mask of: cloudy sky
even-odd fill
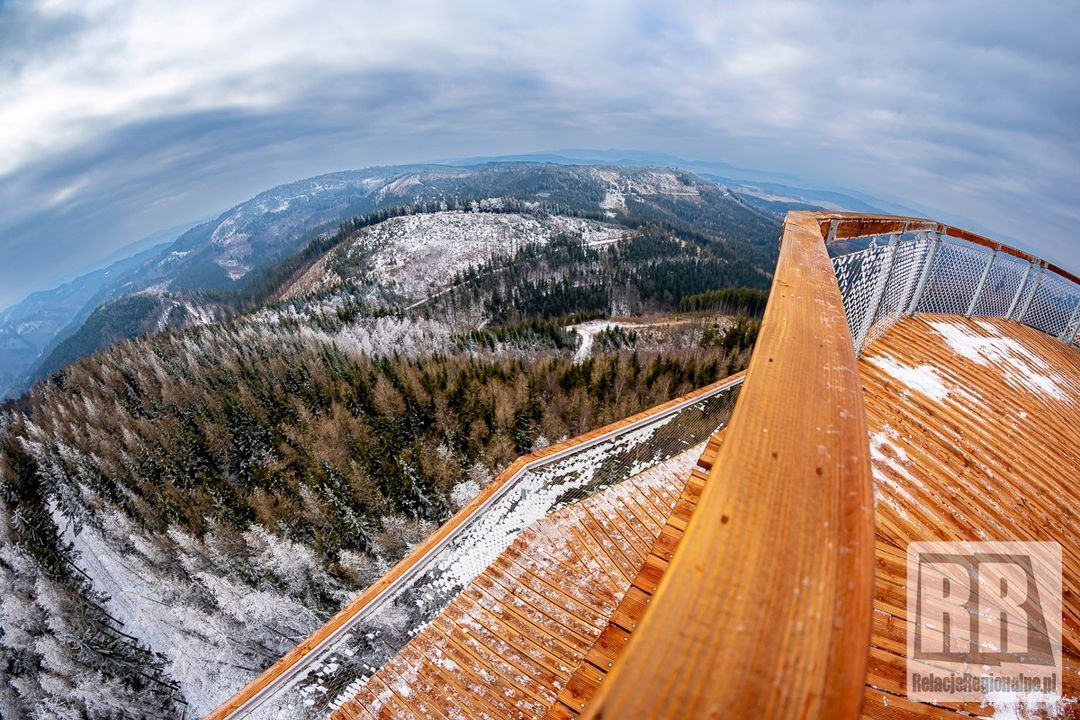
[[[1076,271],[1080,264],[1080,4],[1074,2],[963,0],[888,2],[636,1],[457,2],[434,0],[294,1],[0,0],[0,308],[153,231],[214,213],[276,184],[315,174],[376,164],[576,147],[646,149],[788,173],[821,187],[847,187],[906,203],[950,210]]]

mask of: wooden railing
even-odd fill
[[[987,248],[994,249],[1030,263],[1042,264],[1046,269],[1080,285],[1080,278],[1061,267],[1043,260],[1031,254],[962,228],[922,218],[885,215],[870,215],[847,212],[816,213],[821,232],[828,242],[842,239],[897,232],[934,231],[943,236],[955,238]]]
[[[585,712],[585,718],[855,718],[862,702],[870,638],[873,583],[873,504],[866,419],[853,338],[827,246],[833,241],[889,233],[928,232],[995,249],[1076,282],[1075,276],[1034,257],[957,228],[925,219],[833,213],[791,212],[786,220],[772,291],[741,394],[697,508],[636,632]],[[401,576],[457,526],[478,511],[502,483],[538,456],[527,456],[506,471],[500,479],[310,639],[302,643],[209,716],[229,718],[283,676]],[[688,400],[683,398],[570,442],[568,446]]]
[[[640,626],[583,717],[592,718],[855,718],[860,710],[870,638],[873,579],[873,509],[867,431],[856,358],[846,316],[824,240],[829,216],[794,211],[787,216],[773,287],[744,386],[700,502]]]

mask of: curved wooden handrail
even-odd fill
[[[860,710],[870,640],[873,581],[873,508],[866,420],[855,354],[842,301],[816,213],[793,212],[788,215],[772,291],[741,394],[697,509],[636,633],[583,718],[855,718]]]
[[[242,714],[246,705],[259,695],[274,687],[290,670],[337,633],[354,617],[370,605],[404,576],[420,561],[477,512],[481,512],[485,505],[520,472],[537,461],[546,459],[588,443],[702,398],[716,391],[740,383],[745,372],[739,372],[666,402],[578,436],[571,438],[518,458],[495,479],[431,535],[415,547],[388,572],[358,595],[310,636],[286,653],[207,715],[203,720],[223,720]]]
[[[833,237],[837,239],[844,239],[897,232],[910,232],[934,230],[945,236],[956,238],[977,245],[999,251],[1030,263],[1041,264],[1051,271],[1075,283],[1080,284],[1080,278],[1065,269],[1026,252],[986,237],[958,227],[922,218],[885,215],[870,215],[856,213],[832,212],[816,214],[823,235],[827,234],[831,221],[838,221],[837,229]]]

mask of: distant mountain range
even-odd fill
[[[124,264],[74,284],[67,307],[87,316],[26,373],[50,379],[0,409],[0,586],[6,590],[0,626],[0,717],[51,716],[188,718],[203,716],[326,619],[473,496],[516,457],[667,401],[744,368],[757,331],[752,316],[764,306],[781,230],[781,218],[695,173],[670,167],[496,163],[470,166],[415,166],[340,173],[274,189]],[[296,702],[283,717],[313,716],[318,710]],[[588,321],[609,317],[610,327]]]
[[[635,151],[564,150],[559,152],[455,160],[445,164],[380,167],[322,175],[273,188],[169,239],[159,233],[128,247],[129,253],[106,267],[93,270],[53,290],[38,292],[0,313],[0,397],[17,395],[37,380],[75,360],[117,340],[169,327],[182,327],[225,317],[236,304],[222,301],[222,296],[244,291],[266,269],[292,256],[319,234],[331,233],[347,218],[390,207],[461,199],[503,196],[600,209],[607,191],[597,177],[568,169],[588,164],[625,168],[648,165],[685,168],[732,191],[730,196],[751,209],[775,217],[792,208],[840,208],[862,211],[915,212],[896,205],[865,196],[795,187],[784,177],[715,162],[690,161],[673,156]],[[549,168],[543,173],[523,171],[538,162]]]

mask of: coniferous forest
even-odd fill
[[[348,219],[336,233],[321,233],[297,253],[254,273],[238,291],[198,291],[184,308],[197,324],[153,334],[144,320],[120,318],[144,335],[116,343],[53,374],[0,413],[0,581],[10,590],[0,615],[0,715],[103,717],[197,715],[206,711],[310,633],[360,589],[370,584],[519,456],[682,395],[744,368],[753,344],[772,265],[767,230],[753,226],[750,239],[738,238],[739,227],[678,204],[628,202],[625,211],[589,210],[582,199],[598,194],[586,183],[568,183],[556,200],[418,203]],[[107,314],[91,326],[100,336],[122,326]],[[583,348],[585,323],[609,323]],[[442,275],[431,275],[430,257],[440,258]],[[126,304],[152,304],[151,296],[138,296]]]

